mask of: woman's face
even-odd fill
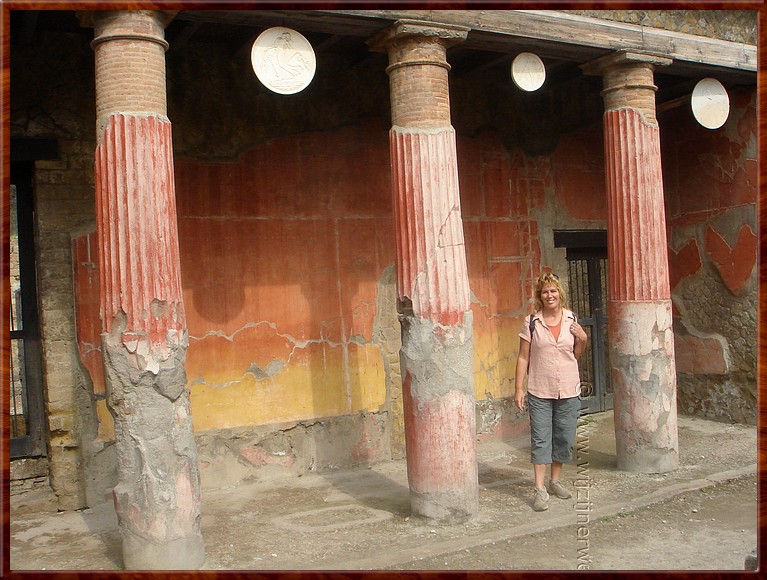
[[[540,298],[544,308],[551,309],[558,309],[560,306],[560,295],[557,287],[553,284],[545,284],[541,290]]]

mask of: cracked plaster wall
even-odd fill
[[[675,115],[667,124],[666,138],[662,142],[667,203],[676,356],[677,360],[679,412],[720,420],[756,424],[757,387],[757,186],[756,103],[754,91],[730,90],[731,102],[730,118],[721,130],[707,131],[685,115]]]

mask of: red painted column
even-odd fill
[[[392,115],[390,141],[397,248],[397,290],[403,342],[401,352],[407,464],[412,514],[439,521],[461,521],[478,512],[475,406],[473,375],[473,326],[459,195],[455,134],[450,120],[447,47],[466,38],[467,29],[438,26],[422,22],[400,21],[371,41],[372,47],[388,51]]]
[[[171,16],[163,12],[140,10],[93,12],[98,142],[95,157],[96,202],[101,302],[102,340],[109,407],[114,417],[119,479],[113,493],[122,539],[125,569],[197,569],[204,563],[204,550],[200,527],[200,493],[199,474],[185,370],[187,339],[182,294],[176,213],[171,126],[166,114],[164,27]]]
[[[654,67],[671,63],[670,59],[626,52],[609,55],[587,66],[587,71],[602,75],[605,106],[604,129],[608,222],[610,353],[611,378],[614,391],[614,410],[618,469],[639,472],[666,472],[678,468],[676,385],[672,314],[659,132],[655,111]]]

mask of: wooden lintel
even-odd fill
[[[396,20],[403,18],[415,18],[450,24],[463,24],[471,27],[468,44],[473,34],[493,35],[502,41],[504,37],[516,37],[586,48],[608,50],[633,50],[684,61],[753,72],[757,71],[757,46],[676,32],[638,25],[598,19],[556,11],[542,10],[482,10],[468,11],[446,10],[431,11],[423,10],[398,11],[388,10],[345,10],[341,11],[317,11],[336,15],[346,15],[350,17]]]
[[[506,54],[527,51],[535,52],[543,58],[564,60],[582,64],[614,51],[635,51],[673,59],[668,73],[694,77],[704,74],[716,75],[734,82],[755,83],[757,67],[757,46],[676,32],[633,24],[604,20],[551,10],[277,10],[268,11],[248,10],[181,10],[176,18],[182,20],[224,23],[246,27],[291,26],[300,31],[367,38],[403,19],[469,27],[468,37],[460,46],[465,49],[498,52]]]

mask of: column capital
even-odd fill
[[[672,59],[656,55],[631,51],[621,51],[606,55],[582,66],[584,74],[602,75],[603,89],[601,93],[604,100],[606,112],[629,108],[637,110],[648,124],[657,125],[655,98],[657,87],[654,83],[654,70],[656,66],[663,66],[671,64]]]
[[[96,20],[99,18],[114,12],[120,12],[116,10],[112,11],[102,11],[104,10],[90,11],[82,10],[75,13],[81,26],[85,28],[94,28]],[[175,17],[179,11],[177,10],[147,10],[143,12],[155,14],[162,27],[165,28]],[[134,12],[141,12],[143,11],[131,11]]]
[[[447,128],[450,124],[449,93],[448,73],[451,67],[447,61],[447,48],[466,39],[469,29],[465,27],[410,20],[398,20],[390,27],[381,31],[367,41],[373,51],[382,51],[388,53],[389,65],[385,70],[390,79],[392,122],[394,126],[409,128]]]
[[[467,37],[470,28],[456,25],[444,24],[425,21],[403,19],[397,21],[390,27],[378,32],[366,42],[373,52],[387,52],[388,48],[393,42],[420,37],[439,40],[445,48],[463,42]]]
[[[656,66],[669,66],[673,61],[673,59],[657,55],[632,51],[617,51],[603,56],[582,65],[581,68],[586,75],[603,75],[607,69],[629,65],[629,66],[646,65],[652,69]]]
[[[93,11],[86,20],[89,20],[94,29],[94,39],[91,43],[91,47],[95,50],[98,45],[112,40],[125,41],[148,41],[160,45],[165,52],[170,46],[164,37],[164,31],[177,12],[142,10],[133,11],[127,10],[115,10],[113,11]],[[81,18],[81,24],[85,20]]]

